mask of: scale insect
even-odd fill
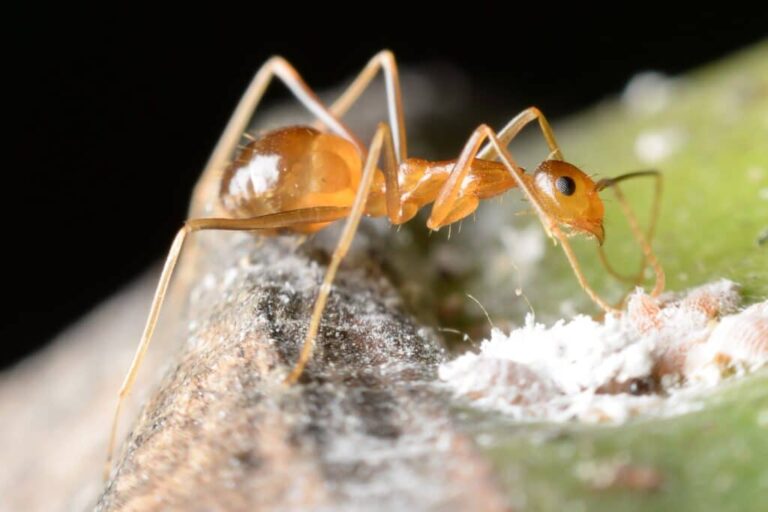
[[[123,402],[132,388],[151,339],[168,286],[186,238],[193,232],[204,230],[237,230],[269,235],[280,233],[313,233],[340,219],[347,219],[320,287],[299,357],[284,382],[295,384],[311,357],[322,316],[337,269],[349,249],[362,216],[386,216],[394,226],[410,221],[422,207],[433,204],[426,226],[434,231],[460,220],[474,212],[480,201],[517,187],[533,207],[549,237],[560,243],[582,289],[606,312],[616,311],[587,282],[566,236],[573,233],[593,236],[602,246],[604,206],[598,192],[610,186],[615,192],[644,255],[640,272],[634,276],[621,276],[609,266],[601,248],[601,260],[612,275],[637,283],[649,265],[657,276],[652,295],[658,295],[664,287],[664,273],[650,246],[658,204],[657,192],[650,226],[644,233],[618,187],[619,181],[638,176],[654,176],[660,191],[660,175],[654,171],[637,172],[595,182],[577,167],[565,161],[547,119],[535,106],[524,110],[498,132],[483,124],[473,131],[456,160],[430,161],[408,156],[400,85],[394,54],[385,50],[374,56],[346,90],[330,107],[325,106],[286,59],[274,56],[259,69],[232,116],[202,174],[192,198],[193,212],[210,190],[218,191],[217,217],[193,218],[186,221],[174,239],[161,274],[140,343],[120,390],[110,435],[106,470],[108,474]],[[314,126],[291,126],[275,130],[254,138],[245,134],[248,123],[273,77],[279,78],[305,108],[317,118]],[[380,71],[385,78],[388,122],[379,124],[368,148],[344,125],[342,118]],[[536,120],[551,152],[533,173],[528,173],[516,163],[506,146],[528,124]],[[248,139],[232,161],[232,157],[244,137]]]

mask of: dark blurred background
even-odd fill
[[[38,347],[162,257],[184,216],[192,186],[241,93],[255,70],[270,54],[279,53],[291,60],[312,86],[322,90],[348,78],[382,47],[394,49],[401,64],[409,67],[447,61],[470,76],[472,108],[493,118],[468,120],[472,126],[483,120],[497,124],[531,103],[555,118],[572,113],[620,90],[635,72],[652,69],[676,75],[768,37],[768,15],[724,7],[717,12],[699,8],[675,14],[638,4],[630,15],[594,16],[579,20],[554,8],[475,2],[452,8],[447,2],[421,9],[442,9],[434,18],[410,18],[406,5],[362,3],[349,10],[327,1],[310,12],[299,4],[254,2],[236,9],[217,4],[193,13],[188,6],[167,12],[118,7],[51,11],[33,6],[10,16],[3,83],[11,88],[3,124],[12,134],[3,182],[5,215],[2,258],[4,308],[0,321],[0,365],[9,365]],[[484,98],[505,103],[503,111],[484,108]],[[287,97],[283,92],[269,95],[271,100]]]

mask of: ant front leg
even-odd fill
[[[357,137],[322,103],[314,92],[304,81],[301,76],[289,62],[280,56],[274,56],[264,63],[255,75],[235,109],[212,153],[197,184],[193,195],[192,208],[203,203],[206,198],[212,197],[212,188],[218,184],[217,176],[226,166],[236,148],[273,77],[279,78],[303,106],[334,133],[351,141],[357,147],[361,154],[365,154],[365,147]]]
[[[162,270],[142,335],[134,357],[120,389],[109,438],[104,478],[108,478],[122,406],[134,386],[137,375],[150,344],[168,288],[172,276],[187,237],[192,232],[203,230],[223,230],[254,231],[289,227],[299,224],[335,221],[349,214],[349,208],[329,207],[317,207],[278,213],[246,219],[206,218],[188,220],[175,237]]]
[[[634,276],[629,277],[618,273],[610,264],[602,246],[597,246],[600,259],[607,272],[619,280],[628,281],[637,286],[642,281],[645,270],[649,265],[653,270],[656,280],[651,295],[656,297],[663,291],[665,283],[665,276],[662,266],[656,257],[651,245],[658,219],[660,204],[660,198],[662,190],[662,176],[657,170],[648,170],[628,173],[614,178],[606,178],[596,182],[596,190],[600,191],[606,188],[611,187],[629,224],[634,239],[640,246],[643,253],[640,271]],[[649,224],[644,234],[634,212],[619,186],[619,182],[636,177],[651,177],[655,179],[655,184]]]
[[[522,190],[531,202],[540,218],[547,234],[551,237],[551,229],[555,224],[533,193],[528,182],[525,178],[522,170],[509,153],[499,141],[491,128],[486,125],[480,125],[472,134],[467,141],[448,178],[442,187],[434,203],[427,225],[431,229],[435,230],[445,225],[447,220],[457,201],[460,191],[472,165],[474,159],[478,157],[483,143],[487,140],[489,146],[495,149],[515,181],[517,186]]]
[[[386,95],[389,123],[394,141],[394,151],[397,157],[397,164],[401,163],[407,156],[406,139],[406,133],[403,104],[398,70],[394,54],[388,50],[383,50],[372,57],[365,67],[335,102],[330,106],[330,111],[336,118],[341,119],[369,86],[371,82],[378,72],[382,71],[385,81]],[[324,123],[318,122],[315,126],[322,127]]]
[[[468,140],[448,179],[439,193],[427,224],[430,229],[437,229],[444,224],[457,200],[463,181],[466,177],[472,162],[477,156],[484,141],[488,142],[508,170],[518,186],[533,206],[548,236],[559,241],[577,279],[580,285],[595,303],[607,312],[616,312],[617,310],[600,297],[589,284],[583,273],[567,238],[562,232],[557,223],[546,211],[544,207],[534,194],[522,171],[506,148],[499,140],[491,128],[486,125],[481,125],[473,133]]]
[[[563,155],[550,124],[542,112],[536,107],[529,107],[521,112],[505,125],[497,135],[497,139],[500,146],[507,147],[511,141],[517,136],[524,127],[534,120],[538,120],[539,126],[550,150],[549,159],[564,160]],[[493,145],[489,143],[478,153],[477,158],[486,159],[494,159],[499,156],[498,152],[494,149]]]

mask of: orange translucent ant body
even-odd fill
[[[386,216],[393,225],[409,221],[423,206],[434,204],[426,226],[434,231],[474,213],[480,201],[518,187],[536,211],[548,236],[560,242],[582,288],[606,312],[617,311],[589,287],[562,228],[593,236],[602,244],[604,207],[598,193],[608,186],[615,190],[644,256],[641,272],[627,279],[638,283],[646,267],[653,267],[657,280],[652,295],[658,295],[664,287],[664,274],[650,246],[659,199],[655,203],[651,226],[644,234],[616,184],[621,180],[637,176],[660,176],[651,170],[595,182],[577,167],[565,162],[548,121],[536,107],[525,109],[497,133],[485,124],[474,130],[457,159],[436,162],[407,156],[404,120],[398,74],[393,53],[385,51],[378,53],[334,104],[326,108],[287,61],[275,56],[258,71],[227,126],[193,193],[193,209],[214,191],[222,217],[189,219],[177,234],[163,269],[139,347],[120,391],[108,449],[107,473],[114,444],[122,405],[132,387],[150,341],[175,266],[188,233],[201,230],[238,230],[270,235],[282,232],[313,233],[342,218],[347,220],[315,302],[307,333],[297,363],[285,379],[290,385],[298,380],[311,356],[323,312],[338,267],[347,252],[362,216]],[[314,127],[294,126],[275,130],[254,138],[244,132],[273,75],[279,77],[318,121]],[[340,120],[380,70],[386,82],[389,123],[380,123],[367,149]],[[506,146],[527,124],[536,120],[552,153],[530,174],[516,163]],[[243,137],[250,139],[230,161]],[[623,278],[611,269],[601,251],[601,259],[610,273]]]

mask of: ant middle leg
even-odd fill
[[[355,235],[366,205],[381,152],[386,142],[391,148],[391,139],[387,125],[382,123],[377,129],[370,146],[353,204],[350,210],[340,238],[327,269],[317,297],[315,301],[309,326],[296,364],[284,381],[288,384],[293,384],[298,381],[311,357],[322,317],[333,282],[340,264],[347,253]],[[386,159],[391,161],[391,156]]]
[[[351,106],[356,102],[368,87],[380,70],[384,75],[389,124],[394,142],[394,152],[397,158],[397,163],[403,162],[407,155],[407,145],[403,103],[398,69],[394,55],[390,50],[383,50],[370,59],[364,68],[347,88],[334,102],[329,109],[336,118],[342,119]],[[321,120],[314,125],[318,127],[323,127]]]

